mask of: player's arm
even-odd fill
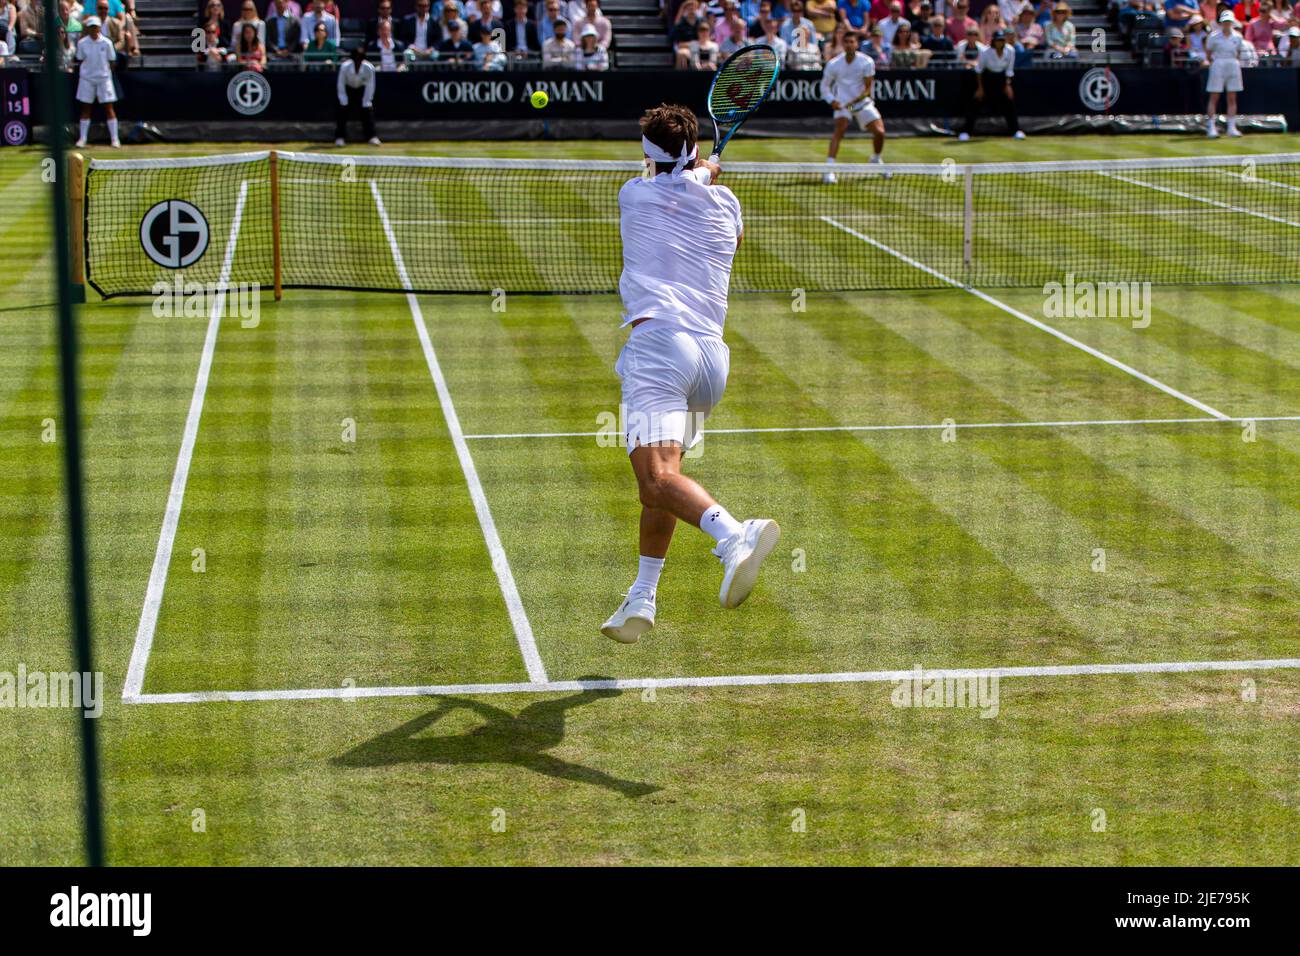
[[[841,103],[835,99],[833,91],[833,86],[835,82],[835,71],[828,67],[824,72],[821,84],[821,92],[823,100],[828,103],[833,110],[837,110],[841,108]]]

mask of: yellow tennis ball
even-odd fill
[[[548,105],[549,99],[548,94],[543,90],[537,90],[531,94],[530,102],[533,107],[537,109],[541,109]]]

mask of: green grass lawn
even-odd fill
[[[635,573],[636,495],[625,453],[588,436],[618,404],[619,301],[611,296],[554,297],[420,296],[417,300],[464,434],[467,444],[548,676],[554,681],[795,674],[928,668],[1236,661],[1300,657],[1300,420],[896,430],[811,430],[871,426],[1209,418],[1172,390],[1237,419],[1300,415],[1300,286],[1155,286],[1149,328],[1122,318],[1052,318],[1051,326],[1168,387],[1163,391],[958,289],[810,295],[799,312],[786,294],[736,296],[727,326],[732,378],[692,471],[736,514],[776,516],[786,532],[752,599],[736,612],[717,606],[718,566],[704,534],[682,527],[664,572],[657,629],[637,646],[615,645],[596,632]],[[159,318],[145,299],[111,299],[80,311],[96,655],[109,696],[101,727],[110,861],[119,864],[463,863],[1294,864],[1300,861],[1300,672],[1294,669],[1004,678],[996,717],[971,709],[894,707],[888,682],[182,703],[120,702],[208,329],[207,317]],[[450,429],[405,296],[295,290],[263,306],[257,327],[221,321],[143,688],[145,695],[526,682],[528,673]],[[0,283],[0,671],[69,668],[60,445],[41,441],[46,418],[59,427],[45,190],[35,151],[0,150],[0,238],[15,254]],[[0,710],[0,862],[69,864],[79,859],[76,723],[68,710]],[[962,161],[1290,151],[1297,137],[1261,136],[1211,145],[1198,136],[976,141]],[[384,147],[384,153],[627,158],[626,143],[442,143]],[[735,159],[817,160],[820,142],[738,141]],[[892,142],[895,161],[940,162],[959,148],[948,140]],[[1009,308],[1042,318],[1041,291],[991,290]],[[126,155],[181,155],[247,147],[131,148]],[[438,239],[398,228],[403,249]],[[853,140],[843,158],[864,158],[866,141]],[[327,228],[295,241],[328,244]]]

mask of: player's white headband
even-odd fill
[[[674,163],[673,175],[677,175],[684,169],[687,163],[694,160],[698,154],[698,146],[688,149],[684,141],[680,155],[675,156],[655,144],[643,135],[642,140],[642,145],[644,153],[657,163]]]

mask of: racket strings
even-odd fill
[[[735,122],[745,117],[761,103],[779,68],[779,62],[774,51],[767,47],[744,51],[728,60],[712,88],[709,99],[709,112],[721,123]]]

